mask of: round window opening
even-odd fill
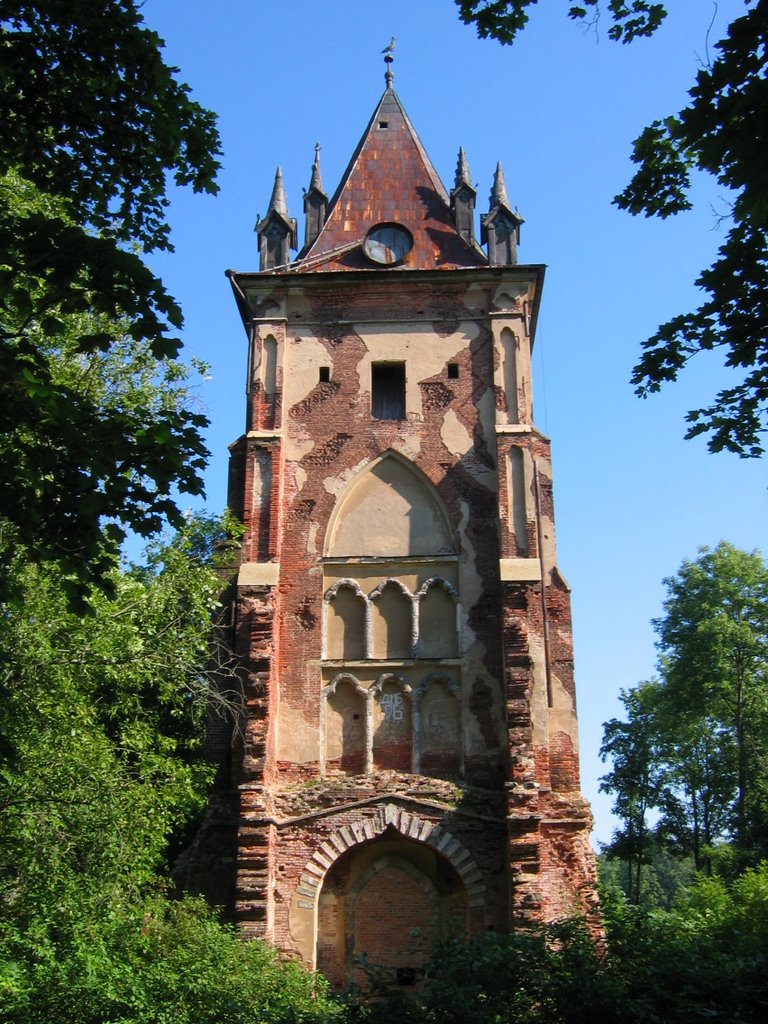
[[[363,246],[364,252],[369,259],[380,265],[393,266],[403,261],[411,250],[413,246],[413,238],[410,232],[400,224],[384,222],[376,225],[367,233]]]

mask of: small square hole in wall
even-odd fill
[[[383,120],[378,123],[378,128],[381,129],[387,129],[389,126],[389,122],[384,120]]]
[[[330,381],[330,366],[319,366],[319,383],[326,383]]]
[[[459,375],[459,365],[456,363],[447,363],[447,375],[449,379],[458,379]]]
[[[398,967],[396,970],[396,980],[398,985],[403,986],[413,986],[416,982],[416,969],[412,967]]]

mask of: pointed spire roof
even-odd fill
[[[281,168],[278,166],[275,177],[274,185],[267,212],[267,216],[272,212],[276,212],[286,219],[288,216],[288,209]]]
[[[487,265],[487,258],[477,244],[465,241],[457,229],[451,212],[449,196],[391,85],[391,70],[387,67],[387,86],[330,203],[326,222],[315,241],[300,254],[296,267],[299,271],[361,270],[375,268],[362,251],[362,244],[369,230],[381,223],[403,225],[413,237],[413,247],[400,266],[406,269],[449,269]]]
[[[289,215],[281,168],[277,167],[274,186],[265,217],[257,222],[255,229],[259,238],[260,252],[260,268],[264,270],[273,269],[277,265],[288,264],[290,257],[290,250],[297,247],[297,221]],[[281,250],[278,256],[273,228],[278,227],[277,236],[283,235],[279,244]],[[272,241],[268,241],[268,234],[272,234]]]
[[[312,171],[310,185],[308,191],[315,190],[325,195],[323,187],[320,166],[320,146],[319,142],[315,144],[315,158],[312,167]]]
[[[498,161],[494,177],[493,185],[490,197],[490,208],[491,210],[502,205],[511,211],[511,207],[507,192],[503,170],[500,162]]]
[[[471,180],[471,176],[463,146],[459,148],[459,153],[454,186],[456,190],[463,185],[473,188]]]

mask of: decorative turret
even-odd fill
[[[305,238],[304,243],[307,248],[312,244],[319,234],[325,222],[327,209],[328,197],[323,190],[319,159],[320,143],[315,144],[315,158],[312,168],[312,173],[309,189],[305,192],[303,201],[305,216]]]
[[[260,270],[264,271],[287,265],[290,261],[290,250],[297,248],[297,220],[289,217],[281,169],[277,167],[274,186],[266,216],[255,225],[259,242],[260,260]]]
[[[508,197],[502,167],[498,162],[490,198],[490,209],[488,214],[481,217],[481,242],[487,245],[489,262],[493,265],[517,265],[517,247],[520,237],[520,226],[524,221],[517,212],[512,210]]]
[[[464,149],[460,146],[454,188],[450,194],[451,209],[457,229],[464,239],[471,245],[474,241],[474,214],[476,199],[476,191],[473,187]]]

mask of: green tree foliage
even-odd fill
[[[678,851],[660,839],[654,831],[648,838],[646,849],[648,860],[642,871],[639,899],[635,905],[669,910],[682,890],[693,883],[697,872],[692,858],[687,856],[681,857]],[[598,875],[602,901],[610,906],[616,899],[628,901],[630,889],[629,864],[614,853],[613,844],[597,856]]]
[[[491,38],[510,46],[529,20],[528,8],[535,6],[539,0],[455,0],[461,20],[467,25],[474,24],[480,38]],[[602,6],[607,9],[610,21],[607,35],[611,40],[628,43],[639,37],[649,36],[657,29],[667,15],[664,5],[650,0],[632,0],[631,4],[620,0],[604,0]],[[575,20],[591,20],[595,25],[600,18],[601,0],[582,0],[581,4],[566,0],[568,17]]]
[[[676,575],[664,581],[667,591],[663,617],[654,620],[660,654],[658,679],[622,694],[627,720],[606,722],[601,755],[613,765],[602,781],[603,790],[616,794],[614,810],[624,823],[607,848],[609,853],[628,862],[628,894],[634,902],[641,902],[640,868],[662,841],[680,857],[692,857],[697,870],[712,871],[714,856],[723,870],[733,871],[768,855],[768,795],[765,778],[768,765],[768,568],[758,552],[747,553],[723,541],[714,551],[703,547],[694,561],[685,561]],[[648,811],[656,811],[655,825],[648,826]],[[655,845],[647,843],[652,831]]]
[[[623,828],[617,831],[611,844],[611,852],[626,862],[628,870],[628,894],[631,902],[640,903],[643,864],[648,862],[649,830],[648,813],[660,803],[665,774],[659,751],[660,735],[655,713],[655,683],[647,682],[630,691],[621,691],[621,700],[627,713],[626,723],[615,719],[605,723],[600,755],[602,759],[612,761],[611,770],[601,779],[600,790],[617,795],[612,810],[623,822]]]
[[[453,939],[435,948],[422,990],[415,994],[376,988],[371,999],[367,994],[352,1001],[348,1024],[385,1024],[396,1019],[401,1024],[428,1022],[438,1024],[550,1024],[587,1024],[595,1020],[612,1020],[621,1003],[623,989],[619,980],[601,959],[593,941],[580,922],[567,922],[544,929],[522,930],[510,936],[488,935],[467,940]]]
[[[714,264],[702,272],[696,283],[707,296],[697,310],[674,317],[643,343],[643,352],[631,378],[641,396],[658,391],[665,382],[672,381],[697,353],[716,349],[733,372],[734,383],[720,391],[711,404],[689,411],[687,438],[706,433],[711,451],[730,450],[746,458],[763,454],[763,435],[768,427],[768,207],[765,172],[768,161],[768,138],[763,128],[768,119],[768,0],[746,0],[745,13],[730,24],[726,37],[714,45],[715,58],[697,74],[688,105],[678,113],[655,120],[635,141],[633,159],[639,167],[630,184],[614,199],[618,206],[635,214],[664,217],[689,209],[693,172],[712,174],[727,196],[727,233]],[[664,5],[646,0],[584,0],[566,4],[570,18],[597,20],[602,6],[609,15],[608,38],[623,42],[654,33],[666,15]],[[529,19],[528,11],[537,0],[456,0],[463,22],[475,25],[479,34],[510,45]]]
[[[76,1024],[182,1022],[326,1021],[335,1012],[324,996],[324,985],[296,966],[284,965],[260,943],[246,944],[195,900],[172,901],[165,896],[168,844],[204,802],[211,772],[201,753],[201,723],[211,698],[210,675],[215,670],[219,682],[229,674],[232,701],[237,690],[224,643],[218,647],[210,625],[221,583],[206,559],[220,528],[193,521],[170,545],[152,547],[145,566],[111,570],[112,596],[100,588],[89,592],[90,616],[72,613],[59,567],[29,563],[18,545],[6,562],[22,600],[4,605],[0,628],[0,1018],[10,1023]],[[217,686],[217,700],[227,701],[226,687]]]
[[[768,864],[763,864],[729,883],[720,878],[700,878],[680,892],[670,910],[631,905],[615,888],[602,894],[607,946],[596,945],[578,922],[567,922],[544,929],[521,930],[510,936],[486,935],[467,941],[453,940],[437,948],[425,976],[424,987],[407,999],[400,992],[376,992],[376,998],[358,997],[349,1009],[348,1024],[467,1024],[590,1024],[657,1024],[668,1021],[684,1024],[713,1020],[727,1024],[763,1024],[768,1013]]]
[[[624,898],[604,892],[602,902],[605,915],[610,965],[624,986],[623,1006],[618,1015],[604,1019],[644,1024],[659,1021],[674,1021],[678,1024],[697,1024],[705,1019],[732,1024],[759,1024],[768,1015],[768,863],[763,863],[730,883],[720,878],[701,878],[680,893],[670,912],[629,905]]]
[[[105,574],[104,533],[117,543],[127,527],[149,537],[167,521],[182,523],[171,490],[202,493],[199,472],[207,455],[199,433],[206,419],[185,403],[169,402],[163,407],[108,401],[61,370],[61,354],[90,365],[117,346],[126,359],[140,358],[147,374],[153,359],[160,379],[167,378],[180,345],[174,334],[183,324],[179,308],[139,255],[170,246],[164,213],[167,180],[212,193],[219,142],[212,115],[190,99],[188,89],[162,61],[160,38],[144,26],[134,0],[0,0],[0,387],[0,517],[12,525],[31,559],[57,561],[83,580],[102,578]]]
[[[687,713],[687,708],[675,708],[665,687],[659,687],[657,717],[661,735],[661,755],[664,761],[666,782],[658,806],[661,815],[656,828],[657,834],[680,856],[691,856],[697,870],[712,871],[711,853],[715,844],[729,833],[732,806],[735,790],[734,751],[730,737],[710,715],[695,717]]]
[[[663,670],[665,699],[672,713],[672,723],[687,722],[697,729],[700,739],[707,733],[716,740],[708,743],[710,755],[735,782],[736,794],[728,828],[740,847],[746,851],[756,845],[759,853],[768,853],[765,775],[768,762],[768,568],[759,552],[743,552],[724,542],[713,550],[702,548],[696,561],[685,561],[676,575],[664,581],[668,595],[664,605],[664,616],[654,621]]]

